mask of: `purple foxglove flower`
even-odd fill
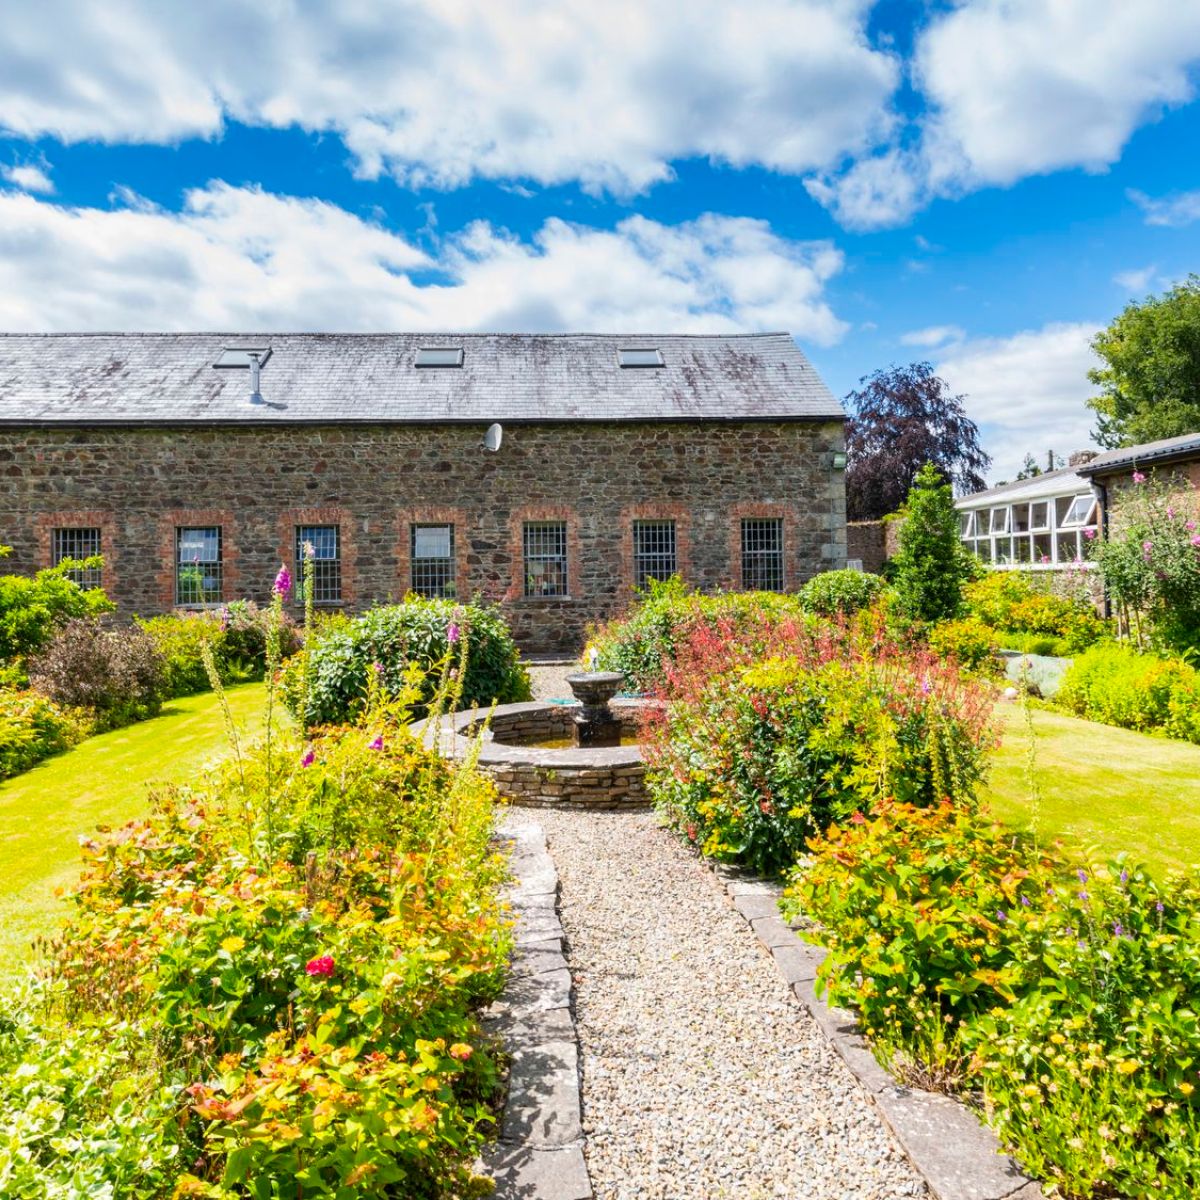
[[[282,599],[286,600],[292,591],[292,579],[286,564],[281,564],[273,585],[273,593]]]
[[[307,768],[314,764],[315,758],[315,752],[311,747],[307,749],[300,762],[300,766],[303,768]]]
[[[368,748],[377,751],[382,751],[384,747],[384,741],[381,735],[379,735],[371,742],[369,744]]]
[[[1112,927],[1114,935],[1119,938],[1124,937],[1124,932],[1123,927],[1120,922],[1114,922]]]
[[[1139,471],[1135,470],[1132,475],[1132,480],[1136,485],[1145,482],[1146,476]]]
[[[457,623],[451,622],[448,627],[447,632],[447,639],[450,644],[454,644],[459,640],[460,634],[460,628]]]
[[[1156,912],[1160,914],[1164,912],[1164,905],[1161,901],[1157,901],[1155,906]]]
[[[1019,899],[1022,906],[1026,907],[1030,907],[1031,903],[1027,896],[1021,895]]]

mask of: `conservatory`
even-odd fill
[[[1097,498],[1089,481],[1068,467],[961,498],[957,502],[960,518],[960,533],[964,545],[990,566],[998,568],[1051,569],[1088,564],[1089,552],[1100,532],[1100,518]]]

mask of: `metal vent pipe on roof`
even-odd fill
[[[248,352],[251,392],[250,398],[252,402],[261,400],[260,385],[261,364],[258,352]]]

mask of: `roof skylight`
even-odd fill
[[[665,363],[661,352],[657,347],[619,347],[618,352],[618,360],[620,367],[625,368],[663,367]]]
[[[419,368],[440,367],[462,367],[464,353],[462,347],[427,346],[418,348],[414,365]]]
[[[218,359],[212,364],[216,368],[249,368],[252,355],[256,356],[260,366],[266,362],[271,353],[271,348],[267,346],[233,346],[224,348]]]

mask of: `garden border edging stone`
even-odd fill
[[[583,1153],[581,1077],[577,1034],[571,1006],[571,978],[565,955],[565,936],[557,913],[558,877],[541,824],[508,814],[501,820],[498,833],[509,846],[512,881],[504,894],[515,916],[515,944],[511,973],[500,998],[484,1012],[484,1028],[501,1036],[511,1057],[509,1085],[498,1141],[483,1150],[477,1169],[495,1179],[495,1200],[592,1200],[593,1192]]]
[[[750,926],[798,1001],[806,1008],[863,1089],[936,1200],[1038,1200],[1045,1195],[1040,1185],[1024,1173],[1012,1158],[1004,1153],[996,1137],[967,1106],[950,1096],[907,1087],[892,1077],[877,1061],[861,1033],[854,1013],[831,1006],[815,994],[816,972],[825,956],[824,949],[804,941],[782,918],[777,907],[782,887],[735,867],[709,863],[734,906]]]

